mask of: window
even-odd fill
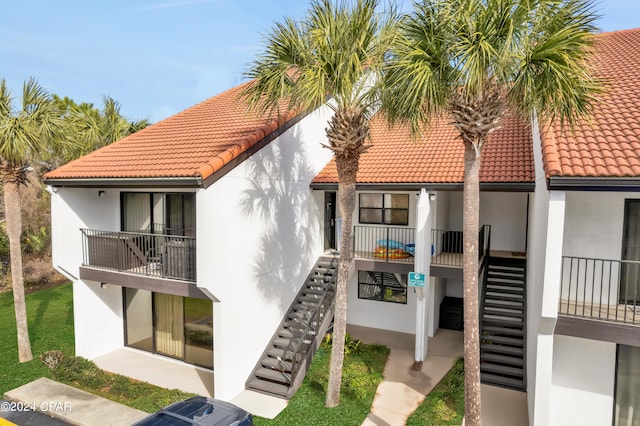
[[[406,304],[407,302],[407,274],[399,274],[382,272],[364,271],[358,271],[358,299],[364,299]]]
[[[124,293],[125,331],[125,345],[139,349],[179,359],[185,362],[208,368],[213,368],[213,306],[211,300],[198,299],[167,294],[132,288],[123,288]]]
[[[138,232],[187,236],[195,236],[195,193],[168,193],[122,192],[122,231]]]
[[[614,418],[614,425],[618,426],[635,425],[640,425],[640,347],[635,347],[623,345],[618,345],[617,356],[617,368],[615,394]]]
[[[359,196],[359,222],[366,224],[408,225],[409,207],[409,194],[361,193]]]

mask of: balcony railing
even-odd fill
[[[640,325],[640,262],[636,261],[599,259],[563,256],[562,263],[559,309],[559,314],[620,323]]]
[[[160,234],[109,231],[82,229],[83,239],[83,265],[108,270],[151,277],[164,278],[195,282],[196,258],[195,245],[195,237]]]
[[[387,262],[391,261],[413,263],[415,251],[415,229],[407,227],[389,227],[367,226],[356,225],[354,228],[353,251],[354,257],[374,259]]]
[[[415,252],[415,229],[407,227],[384,227],[355,225],[354,229],[353,250],[355,257],[377,259],[383,261],[402,262],[413,263]],[[463,263],[463,231],[431,229],[431,265],[462,267]],[[490,225],[483,225],[479,232],[479,257],[481,258],[490,250]]]

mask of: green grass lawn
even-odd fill
[[[72,287],[71,283],[34,292],[26,296],[30,336],[34,359],[26,363],[18,363],[17,344],[12,293],[0,293],[0,386],[0,394],[42,377],[52,378],[148,412],[154,411],[188,395],[179,391],[162,389],[146,383],[136,382],[122,376],[107,374],[97,369],[93,363],[80,359],[76,361],[69,359],[63,363],[67,367],[56,369],[57,377],[38,359],[43,352],[57,349],[63,351],[66,358],[72,358],[74,354]],[[317,353],[300,389],[290,401],[288,407],[273,420],[256,417],[255,424],[259,426],[270,425],[360,425],[368,415],[378,385],[382,380],[382,374],[389,352],[388,348],[377,345],[364,345],[352,340],[347,345],[348,352],[345,357],[340,405],[332,409],[324,408],[330,352],[330,348],[324,345]],[[460,424],[464,407],[464,379],[462,359],[452,369],[428,396],[424,402],[408,420],[407,425],[435,424],[439,425]]]
[[[290,401],[286,409],[272,420],[257,417],[254,421],[257,426],[266,425],[339,425],[343,426],[352,425],[361,425],[368,414],[378,385],[383,379],[382,373],[390,350],[384,346],[374,345],[359,345],[357,350],[345,355],[340,404],[332,409],[324,406],[326,391],[330,353],[330,349],[325,347],[318,351],[301,387]]]
[[[408,419],[406,423],[407,426],[439,425],[460,425],[464,414],[464,369],[463,360],[461,357],[451,369],[427,396],[423,402],[418,408]]]
[[[66,356],[74,356],[73,310],[72,299],[72,287],[69,283],[61,286],[42,290],[26,295],[27,312],[31,345],[34,359],[25,363],[18,363],[18,355],[15,318],[12,292],[0,293],[0,397],[7,391],[23,385],[41,377],[52,377],[50,369],[39,360],[40,353],[55,349],[62,350]]]

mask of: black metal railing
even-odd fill
[[[322,297],[322,301],[310,313],[310,317],[305,327],[301,336],[297,339],[291,342],[287,350],[292,352],[292,357],[291,375],[292,381],[296,378],[299,372],[307,366],[308,358],[315,347],[314,342],[316,338],[322,338],[322,336],[318,336],[321,327],[327,315],[332,315],[333,304],[335,295],[335,291],[325,291]]]
[[[432,257],[431,264],[442,266],[463,266],[463,258],[464,248],[462,231],[450,230],[432,229],[431,234],[431,253]],[[478,237],[479,244],[478,249],[479,260],[481,261],[490,253],[491,239],[491,225],[481,225]]]
[[[370,258],[387,262],[392,261],[413,263],[415,251],[415,229],[407,227],[388,227],[366,226],[354,225],[353,251],[354,257],[366,258]]]
[[[463,242],[463,232],[461,231],[436,229],[431,229],[431,253],[432,257],[431,262],[432,265],[447,266],[462,266],[464,249]]]
[[[559,314],[615,322],[640,325],[640,262],[636,261],[603,259],[563,256],[562,261],[559,308]]]
[[[378,259],[384,261],[391,261],[413,263],[415,252],[415,229],[406,227],[380,227],[355,225],[353,236],[353,249],[354,257]],[[451,230],[431,229],[431,265],[462,267],[464,247],[462,231]],[[489,253],[491,242],[491,225],[482,225],[479,232],[479,261]]]
[[[83,265],[108,270],[146,276],[181,280],[195,282],[196,276],[196,242],[194,237],[175,235],[81,229],[83,250]]]

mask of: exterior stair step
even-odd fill
[[[304,330],[288,329],[283,328],[278,331],[278,336],[284,338],[292,339],[296,339],[301,338],[304,334]]]
[[[286,351],[282,349],[274,348],[272,348],[267,351],[267,355],[273,358],[275,358],[279,360],[291,361],[292,359],[292,354],[290,351]]]
[[[504,308],[497,308],[485,306],[485,315],[490,315],[502,317],[524,318],[523,312],[515,312],[511,310],[508,310]]]
[[[488,353],[484,352],[485,353],[481,353],[481,363],[484,361],[488,362],[504,364],[513,365],[522,367],[524,364],[522,357],[496,354],[492,353]]]
[[[523,373],[524,373],[523,368],[519,367],[514,367],[506,366],[490,363],[481,363],[481,369],[486,372],[509,376],[522,377]]]
[[[486,292],[499,292],[502,294],[510,294],[524,296],[524,291],[523,287],[519,286],[515,287],[506,286],[502,284],[494,284],[488,283]]]
[[[522,347],[523,343],[523,338],[511,337],[500,336],[490,335],[481,336],[481,341],[485,341],[505,345],[517,346]]]
[[[503,293],[491,290],[490,292],[489,289],[485,295],[485,300],[503,301],[508,302],[513,302],[523,304],[524,302],[523,294],[517,294]]]
[[[247,384],[247,388],[263,392],[267,394],[273,395],[277,395],[283,397],[288,396],[289,390],[289,386],[281,384],[255,378],[250,380]]]
[[[485,297],[485,307],[490,307],[494,308],[507,309],[519,311],[523,311],[524,304],[522,300],[504,300],[492,297]]]
[[[277,338],[272,340],[272,342],[275,347],[282,348],[287,348],[291,345],[292,341],[291,339],[287,338]]]
[[[514,278],[501,276],[496,276],[488,273],[487,281],[491,284],[501,284],[505,285],[522,287],[524,284],[523,280],[518,278]]]
[[[265,368],[260,368],[256,370],[255,375],[262,378],[270,380],[275,382],[282,383],[288,385],[291,383],[291,374],[271,369]]]
[[[274,358],[266,357],[261,360],[261,366],[271,369],[291,373],[292,363]]]
[[[516,355],[522,356],[524,352],[522,347],[518,347],[498,345],[495,344],[481,343],[480,347],[482,351],[505,354]]]
[[[483,332],[488,333],[492,335],[498,335],[503,334],[508,335],[519,336],[524,337],[524,332],[522,328],[499,327],[497,326],[484,326],[482,328]]]
[[[508,377],[503,376],[489,373],[481,373],[481,381],[484,383],[496,385],[503,387],[519,390],[524,390],[524,380],[515,379]]]
[[[322,297],[321,297],[314,295],[307,295],[299,297],[298,297],[297,301],[300,303],[304,303],[311,304],[315,305],[319,303],[323,300]]]

